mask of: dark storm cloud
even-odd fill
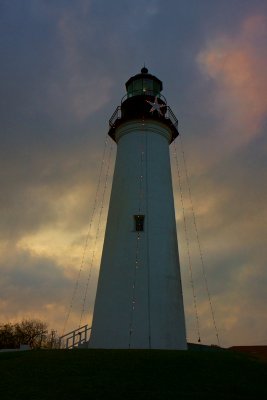
[[[227,342],[227,337],[232,337],[232,340],[244,343],[249,343],[256,329],[258,334],[254,337],[254,342],[263,344],[266,337],[266,323],[263,308],[267,300],[265,287],[266,283],[266,203],[267,197],[265,185],[266,177],[266,137],[256,138],[248,147],[243,147],[231,154],[226,155],[214,166],[203,174],[198,174],[196,178],[192,177],[191,184],[202,251],[204,255],[204,265],[209,287],[212,297],[218,324],[222,338]],[[202,329],[205,337],[210,337],[210,341],[215,341],[211,328],[206,330],[205,325],[206,321],[211,321],[211,314],[207,304],[208,300],[197,241],[191,214],[190,207],[187,207],[187,226],[190,242],[194,282],[202,324]],[[194,311],[190,311],[192,307],[190,277],[188,271],[188,264],[183,227],[181,221],[179,232],[183,280],[186,290],[186,305],[188,309],[187,316],[191,334],[197,331],[194,327]],[[185,199],[188,197],[185,182],[183,184]],[[178,210],[180,205],[178,200]]]
[[[10,245],[1,251],[1,295],[0,300],[1,320],[5,319],[9,320],[25,315],[31,316],[40,313],[45,315],[46,305],[51,303],[62,307],[62,300],[67,297],[68,292],[72,286],[72,282],[64,275],[64,270],[57,265],[52,259],[31,254],[25,250],[18,250]]]

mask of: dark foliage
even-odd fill
[[[22,322],[11,324],[12,323],[0,324],[0,349],[14,349],[19,348],[21,344],[28,345],[32,348],[39,348],[47,342],[48,338],[47,323],[34,319],[26,320],[20,321]]]

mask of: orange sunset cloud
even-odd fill
[[[205,49],[199,53],[197,59],[201,69],[208,79],[213,80],[216,86],[216,90],[214,94],[214,112],[224,116],[223,124],[224,130],[231,134],[231,145],[237,145],[248,142],[259,133],[265,116],[267,112],[267,55],[266,51],[267,31],[267,24],[266,17],[258,15],[249,17],[244,21],[235,35],[222,34],[209,41]]]

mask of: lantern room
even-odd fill
[[[161,93],[163,88],[162,81],[153,75],[148,73],[148,69],[143,67],[140,73],[129,78],[125,85],[126,87],[126,92],[121,101],[121,105],[117,107],[110,119],[109,124],[110,128],[109,133],[116,143],[115,130],[122,124],[131,121],[138,120],[144,123],[145,121],[154,120],[169,126],[171,133],[170,143],[178,136],[178,121],[171,109],[167,104],[167,101]]]
[[[128,98],[133,96],[140,95],[159,96],[163,88],[162,81],[161,81],[156,77],[148,73],[148,69],[145,67],[143,67],[140,73],[130,78],[126,83],[127,96]]]

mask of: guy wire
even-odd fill
[[[108,133],[105,138],[104,146],[101,163],[97,186],[94,199],[93,209],[90,218],[89,223],[89,227],[87,233],[85,242],[82,255],[80,266],[77,277],[74,287],[69,307],[64,323],[62,335],[62,337],[65,333],[69,318],[72,311],[74,300],[76,296],[77,290],[78,292],[79,283],[84,264],[86,250],[87,250],[89,238],[95,213],[97,205],[101,179],[103,170],[103,166],[105,161],[106,152],[108,140]]]

